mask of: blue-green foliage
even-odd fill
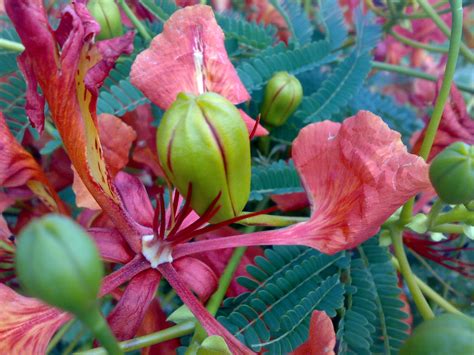
[[[361,55],[374,49],[381,37],[382,33],[382,29],[380,25],[375,22],[376,18],[372,12],[368,12],[364,15],[360,7],[355,11],[355,25],[357,37],[356,42],[356,52]]]
[[[343,13],[338,2],[339,1],[323,0],[320,3],[320,13],[319,15],[323,23],[326,30],[326,37],[330,44],[331,49],[336,49],[342,46],[346,39],[348,34],[346,26],[345,26]]]
[[[266,196],[273,194],[282,194],[294,192],[299,192],[303,191],[298,174],[295,169],[293,162],[290,160],[288,163],[282,160],[281,160],[266,166],[257,166],[252,168],[251,189],[249,200],[261,200]]]
[[[19,52],[9,50],[4,48],[0,48],[0,76],[14,72],[17,68],[17,64],[16,60]],[[18,35],[13,27],[7,27],[0,30],[0,39],[3,39],[15,42],[21,42]]]
[[[99,95],[97,109],[97,113],[107,113],[120,116],[138,107],[138,106],[149,102],[149,100],[135,87],[130,83],[129,78],[130,69],[133,62],[133,57],[123,58],[110,73],[108,77],[105,81]]]
[[[0,83],[0,109],[3,114],[12,133],[18,141],[22,141],[25,131],[30,125],[29,121],[26,115],[25,107],[26,99],[25,95],[26,91],[26,83],[20,71],[18,70],[7,76],[6,81]]]
[[[346,296],[346,310],[339,324],[338,337],[340,339],[339,354],[398,354],[401,346],[408,336],[409,325],[404,321],[409,317],[403,310],[404,304],[400,297],[402,291],[398,286],[398,277],[391,261],[391,255],[386,247],[379,246],[377,238],[372,238],[358,247],[351,263],[350,274],[348,285],[352,291]]]
[[[294,1],[290,0],[270,0],[270,2],[281,15],[284,18],[290,33],[290,42],[298,46],[307,44],[311,41],[313,33],[313,27],[307,15],[304,11],[301,5]]]
[[[330,48],[327,41],[319,41],[313,42],[305,46],[294,49],[290,49],[269,55],[265,51],[264,55],[255,55],[252,59],[241,62],[237,67],[237,71],[242,81],[250,93],[263,87],[276,71],[286,71],[295,75],[309,70],[328,62],[333,57],[329,55]]]
[[[288,353],[295,349],[307,339],[311,315],[314,310],[324,311],[331,317],[336,316],[336,309],[343,307],[344,289],[339,279],[339,273],[341,269],[348,267],[349,260],[344,253],[333,255],[325,255],[311,248],[291,246],[293,247],[276,247],[265,250],[265,257],[256,257],[254,264],[247,267],[251,278],[239,278],[238,282],[250,290],[234,298],[225,300],[222,316],[217,319],[238,338],[254,351],[259,351],[263,348],[268,350],[272,354]]]

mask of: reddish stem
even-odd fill
[[[177,293],[181,299],[191,311],[209,335],[217,335],[224,338],[232,353],[237,355],[254,354],[251,350],[246,347],[239,341],[225,328],[212,316],[187,287],[174,268],[171,263],[166,263],[158,266],[158,269]]]

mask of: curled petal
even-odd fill
[[[354,247],[376,234],[382,224],[407,200],[418,193],[431,190],[431,186],[428,175],[428,165],[419,157],[408,153],[400,138],[400,134],[390,129],[378,116],[366,111],[360,111],[357,115],[346,119],[342,124],[328,121],[309,125],[302,129],[293,144],[293,158],[312,208],[310,220],[283,229],[253,233],[245,235],[227,237],[217,240],[206,240],[177,246],[172,254],[174,258],[204,251],[240,246],[261,245],[305,245],[329,254]]]
[[[134,337],[138,330],[145,316],[147,310],[155,295],[161,277],[157,271],[152,269],[144,271],[137,275],[131,280],[122,296],[114,309],[109,316],[108,320],[114,333],[119,340],[126,340]]]
[[[26,185],[33,193],[37,195],[40,199],[51,211],[67,213],[67,209],[62,202],[39,165],[31,155],[18,143],[9,130],[2,114],[0,112],[0,186],[9,188],[14,187],[18,187]]]
[[[24,55],[28,58],[29,66],[44,94],[54,122],[59,132],[70,159],[82,181],[99,205],[111,218],[123,235],[130,239],[129,243],[135,251],[140,249],[139,237],[141,233],[138,227],[125,212],[106,166],[96,115],[97,90],[118,56],[123,52],[130,53],[132,36],[128,35],[96,45],[93,44],[95,34],[99,31],[99,26],[89,14],[84,1],[77,1],[65,8],[58,29],[53,33],[48,23],[48,19],[41,1],[17,0],[6,0],[6,9],[25,47]]]
[[[292,354],[295,355],[304,355],[308,354],[317,355],[335,355],[334,349],[336,342],[336,336],[332,322],[325,312],[321,311],[314,311],[311,317],[309,335],[307,342],[306,342],[295,350]]]
[[[217,288],[218,280],[217,276],[211,268],[203,262],[197,259],[189,257],[176,260],[173,264],[176,270],[188,287],[190,289],[196,294],[201,301],[207,300]]]
[[[22,296],[18,294],[3,284],[0,284],[0,353],[5,354],[45,354],[49,342],[51,338],[61,325],[68,321],[71,317],[67,314],[56,309],[46,305],[35,299]]]
[[[225,97],[234,104],[236,104],[249,100],[249,95],[239,78],[227,55],[224,44],[224,33],[217,23],[212,10],[209,6],[195,5],[176,11],[165,24],[163,32],[154,38],[149,48],[138,55],[132,67],[131,74],[132,83],[140,89],[150,100],[161,108],[167,109],[176,98],[177,94],[181,92],[200,94],[208,91],[217,93]]]

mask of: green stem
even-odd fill
[[[416,278],[412,271],[405,252],[403,242],[403,229],[394,226],[390,229],[395,256],[397,259],[400,267],[399,269],[410,291],[416,306],[424,320],[426,320],[434,318],[434,314],[418,286]]]
[[[214,316],[217,312],[224,298],[228,288],[233,278],[235,272],[240,263],[241,260],[244,255],[247,248],[245,247],[237,247],[234,251],[219,280],[219,284],[217,289],[211,297],[208,302],[206,306],[207,310]],[[203,327],[198,323],[191,343],[196,342],[200,343],[204,340],[207,334]]]
[[[6,39],[0,38],[0,48],[15,52],[20,52],[24,51],[25,47],[20,43],[19,42],[11,41]]]
[[[433,224],[435,226],[447,223],[458,222],[464,222],[471,225],[471,222],[474,222],[474,212],[468,210],[463,206],[457,206],[450,211],[439,215],[434,219]]]
[[[86,325],[87,325],[97,339],[100,343],[107,351],[111,355],[119,355],[124,354],[118,343],[108,324],[100,312],[98,308],[97,308],[84,315],[82,315],[78,318]]]
[[[462,0],[450,0],[452,15],[452,28],[450,35],[448,58],[442,83],[430,120],[428,124],[419,154],[425,160],[427,160],[433,144],[441,120],[445,105],[448,99],[453,80],[461,43],[462,31],[462,12]],[[406,224],[412,216],[414,201],[412,197],[404,206],[400,215],[400,223]],[[429,6],[433,10],[430,5],[426,3],[426,0],[418,0],[420,5],[424,4]]]
[[[429,3],[427,0],[416,0],[426,13],[433,21],[437,26],[450,40],[450,45],[454,44],[453,43],[453,38],[452,31],[462,31],[462,0],[450,0],[451,9],[452,17],[452,27],[451,32],[448,26],[441,18],[433,7]],[[473,63],[474,61],[474,55],[467,46],[463,43],[461,43],[461,37],[459,34],[459,42],[461,54],[470,62]],[[458,22],[460,22],[460,26],[456,26],[455,17],[458,17]]]
[[[243,225],[250,226],[256,226],[277,227],[283,227],[302,222],[306,221],[310,218],[306,217],[283,216],[275,215],[271,215],[264,214],[252,217],[239,221],[238,223]]]
[[[441,224],[443,225],[438,225],[429,229],[431,232],[435,232],[447,234],[460,234],[464,233],[464,226],[459,224]]]
[[[173,339],[185,336],[190,334],[194,331],[195,327],[195,321],[187,321],[168,328],[154,333],[132,339],[130,340],[124,341],[119,344],[122,350],[127,351],[127,352],[141,349]],[[107,354],[103,348],[97,348],[79,353],[85,355],[102,355]]]
[[[375,69],[397,73],[434,82],[435,82],[439,79],[437,77],[418,70],[402,66],[397,65],[393,65],[381,62],[376,61],[372,61],[372,67]],[[462,91],[472,94],[474,94],[474,87],[460,83],[456,83],[456,86]]]
[[[432,206],[428,215],[428,219],[427,222],[428,230],[434,224],[434,220],[439,214],[442,210],[444,206],[444,202],[442,200],[438,198],[434,203]]]
[[[49,343],[46,352],[47,354],[50,353],[61,340],[65,334],[71,327],[74,323],[76,319],[73,319],[67,323],[58,331],[56,333],[52,339]]]
[[[134,26],[143,38],[147,41],[151,41],[152,38],[143,24],[136,16],[132,10],[128,5],[125,0],[118,0],[119,5],[121,6],[123,10]]]
[[[399,34],[396,32],[390,29],[389,34],[402,43],[412,47],[422,49],[433,52],[444,53],[448,53],[448,48],[446,47],[439,46],[427,44],[421,42],[415,41],[409,38]]]
[[[431,300],[437,304],[442,308],[448,312],[461,315],[465,315],[463,313],[451,304],[424,282],[415,275],[411,275],[413,276],[413,280],[417,286],[417,288]],[[401,272],[402,269],[401,264],[398,263],[396,259],[392,259],[392,262],[397,269]],[[428,318],[422,317],[426,320],[429,319],[434,318],[434,314],[431,312],[432,317]]]

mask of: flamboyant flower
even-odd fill
[[[0,186],[9,189],[26,187],[42,201],[52,212],[67,213],[67,209],[58,196],[56,192],[39,165],[35,160],[15,139],[9,130],[2,114],[0,112]]]
[[[26,48],[20,59],[29,83],[29,116],[38,128],[42,127],[44,101],[36,91],[36,84],[40,86],[72,163],[80,179],[111,223],[89,229],[104,260],[125,265],[104,278],[101,296],[128,282],[122,296],[109,316],[110,325],[119,339],[134,337],[154,299],[159,281],[164,276],[210,335],[222,336],[234,354],[252,353],[210,315],[190,289],[204,300],[209,293],[209,288],[196,288],[197,274],[212,275],[212,269],[192,254],[244,245],[306,245],[330,254],[353,247],[374,235],[386,219],[409,198],[419,192],[429,188],[427,166],[422,159],[408,153],[402,143],[399,134],[389,129],[380,118],[368,112],[362,112],[342,123],[325,122],[309,125],[301,131],[293,146],[293,158],[312,206],[312,213],[309,220],[284,229],[187,242],[198,237],[214,232],[224,226],[250,216],[241,216],[211,226],[207,223],[218,211],[217,199],[199,218],[191,209],[192,185],[188,188],[185,200],[175,192],[171,194],[170,205],[166,208],[162,190],[157,195],[157,207],[153,208],[146,189],[138,178],[119,171],[114,178],[108,169],[95,113],[98,87],[121,49],[128,49],[129,37],[96,43],[93,39],[98,27],[88,14],[83,1],[78,1],[66,8],[61,23],[55,33],[49,28],[41,0],[6,0],[7,10]],[[218,27],[209,7],[198,6],[182,9],[175,13],[165,25],[164,32],[155,39],[150,49],[141,54],[134,66],[134,79],[151,98],[166,109],[180,91],[190,91],[198,94],[205,90],[218,92],[235,104],[247,100],[249,96],[224,52],[222,31]],[[0,317],[0,338],[6,331],[4,326],[11,315],[1,312]],[[109,49],[111,44],[117,45],[116,50]],[[161,85],[155,86],[158,77]],[[195,278],[192,270],[198,270]]]
[[[278,31],[277,34],[279,39],[284,43],[288,44],[291,35],[287,24],[284,18],[276,8],[267,0],[246,0],[245,3],[246,7],[247,17],[249,21],[253,21],[258,23],[262,23],[265,25],[271,25],[276,27]]]
[[[207,92],[215,92],[225,97],[235,105],[251,99],[227,55],[224,43],[224,33],[217,23],[212,10],[209,6],[195,5],[176,11],[165,24],[163,31],[153,39],[149,48],[138,55],[132,67],[131,74],[131,82],[137,87],[154,103],[161,108],[166,110],[175,100],[178,94],[182,92],[198,95]],[[256,122],[240,110],[241,115],[251,133],[257,123]],[[254,135],[259,136],[269,133],[259,125]]]

